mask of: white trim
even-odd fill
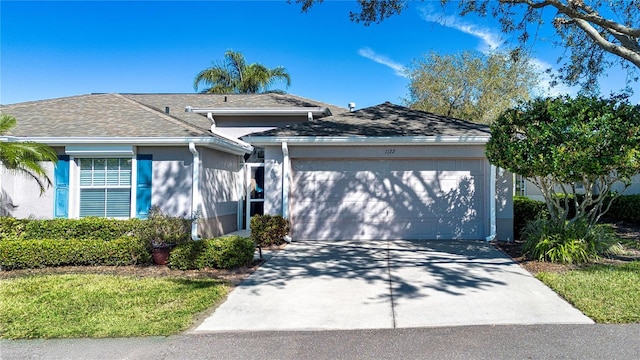
[[[195,137],[191,138],[185,137],[22,137],[6,136],[0,137],[0,141],[9,142],[36,142],[51,145],[85,145],[89,144],[96,145],[131,145],[150,146],[154,145],[159,146],[176,146],[187,145],[191,143],[231,153],[235,155],[242,155],[253,152],[253,146],[246,142],[216,132],[214,137]]]
[[[88,145],[71,145],[65,147],[65,154],[84,158],[91,157],[122,157],[124,156],[129,157],[133,156],[134,150],[132,145],[95,145],[92,144]]]
[[[291,167],[288,148],[287,142],[283,142],[282,145],[283,160],[282,165],[282,214],[283,218],[288,219],[289,217],[289,207],[290,175],[290,171]]]
[[[488,197],[489,203],[489,216],[490,234],[484,239],[487,241],[493,241],[496,237],[496,168],[494,165],[490,165],[489,188],[489,193]]]
[[[191,208],[192,216],[196,215],[200,215],[201,211],[200,179],[200,154],[197,149],[195,143],[191,142],[189,145],[189,151],[193,154],[192,169],[192,199]],[[198,221],[192,221],[191,234],[192,240],[200,240],[198,233]]]
[[[68,214],[68,218],[73,219],[79,219],[79,194],[80,190],[79,185],[79,168],[77,162],[77,160],[74,156],[70,156],[69,161],[69,184]]]
[[[244,137],[243,140],[248,142],[255,146],[266,146],[286,142],[290,144],[312,146],[341,145],[365,146],[372,145],[457,145],[461,144],[468,145],[485,145],[489,140],[491,136],[415,136],[381,137],[351,136],[324,136],[297,137],[277,136],[273,137],[261,136],[254,136]]]

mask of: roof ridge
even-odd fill
[[[33,100],[15,103],[9,104],[0,104],[0,107],[4,108],[7,107],[26,106],[31,105],[37,103],[41,104],[42,103],[53,103],[75,98],[88,97],[99,95],[110,95],[104,93],[102,94],[85,94],[66,96],[54,98],[46,99]]]
[[[127,97],[127,96],[117,93],[112,94],[144,110],[154,114],[166,120],[190,130],[195,131],[202,134],[210,136],[208,131],[188,123],[173,116],[168,115],[157,109],[133,99]]]

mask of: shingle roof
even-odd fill
[[[365,108],[352,112],[346,112],[308,122],[291,125],[263,132],[246,135],[250,137],[262,137],[281,136],[285,137],[310,136],[320,137],[325,136],[356,136],[379,137],[414,136],[486,136],[490,135],[488,126],[426,112],[414,110],[387,102],[376,106]]]
[[[299,106],[327,107],[334,113],[345,111],[346,109],[287,94],[220,95],[214,94],[92,94],[36,101],[0,106],[0,112],[12,115],[17,119],[17,127],[5,135],[24,137],[178,137],[211,136],[209,120],[201,114],[184,112],[187,106],[213,108],[217,107],[260,108],[294,107]],[[164,113],[167,106],[170,110],[169,114]]]

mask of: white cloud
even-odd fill
[[[421,7],[422,18],[426,21],[433,22],[445,27],[452,28],[475,37],[481,40],[483,44],[478,48],[481,52],[486,53],[498,49],[504,42],[500,35],[490,29],[483,28],[471,23],[463,21],[460,17],[451,15],[449,16],[445,16],[436,13],[429,7]]]
[[[372,49],[366,47],[358,50],[358,54],[361,56],[388,67],[394,70],[395,74],[402,77],[407,77],[406,71],[406,67],[390,59],[385,56],[375,53]]]
[[[548,96],[553,97],[561,95],[567,95],[574,96],[577,94],[577,90],[574,86],[573,88],[559,82],[556,86],[551,86],[552,79],[550,74],[546,71],[551,68],[551,71],[555,71],[554,67],[547,62],[538,58],[531,58],[530,63],[534,68],[538,72],[541,74],[539,88],[540,86],[540,96]]]

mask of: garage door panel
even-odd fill
[[[422,161],[410,160],[306,160],[294,159],[292,163],[293,175],[291,203],[292,234],[295,240],[316,239],[441,239],[480,239],[484,232],[484,200],[482,188],[484,184],[484,159],[467,160],[435,159]]]

